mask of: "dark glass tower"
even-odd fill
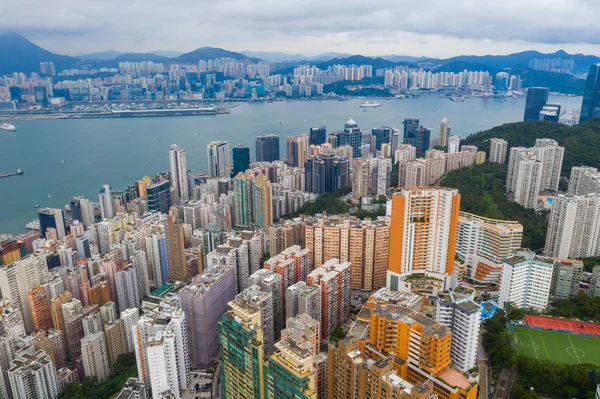
[[[233,161],[233,176],[236,176],[238,173],[243,172],[250,168],[250,151],[248,147],[240,144],[232,149]]]
[[[335,191],[339,189],[350,185],[350,166],[347,157],[337,157],[332,153],[321,153],[321,154],[306,161],[305,166],[305,181],[306,191],[319,194]]]
[[[524,121],[535,121],[540,120],[540,112],[547,103],[549,95],[549,89],[542,87],[532,87],[527,89],[527,94],[524,115]]]
[[[362,132],[358,127],[356,122],[352,118],[345,123],[345,127],[343,131],[339,133],[338,138],[338,146],[342,146],[347,144],[351,146],[353,150],[353,158],[357,158],[361,157]]]
[[[165,180],[148,187],[147,189],[148,207],[150,211],[159,211],[162,213],[168,213],[168,212],[172,205],[171,194],[171,184],[169,180]]]
[[[326,129],[325,125],[320,127],[314,127],[310,128],[310,144],[313,145],[318,145],[322,144],[326,142]]]
[[[419,119],[410,118],[403,121],[404,127],[403,140],[403,144],[408,144],[416,146],[416,132],[419,127]]]
[[[430,141],[431,131],[425,127],[421,126],[416,131],[415,139],[416,155],[422,155],[430,149]]]
[[[269,135],[258,136],[256,140],[256,158],[257,162],[272,162],[280,159],[279,144],[279,137],[274,134],[267,134]]]
[[[586,81],[580,116],[580,123],[595,117],[600,116],[600,64],[593,64],[590,68]]]
[[[381,127],[377,128],[373,128],[372,131],[372,135],[376,137],[376,150],[381,150],[381,145],[384,143],[390,143],[391,138],[393,134],[393,129],[390,127]]]

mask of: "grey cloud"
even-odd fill
[[[56,51],[77,52],[117,48],[127,51],[143,51],[160,47],[187,50],[206,45],[220,46],[234,49],[251,48],[257,50],[277,49],[295,52],[291,47],[300,46],[350,46],[354,43],[383,46],[397,44],[394,38],[412,39],[412,45],[435,46],[444,40],[534,43],[557,45],[576,43],[600,45],[600,26],[597,22],[600,11],[600,3],[595,0],[464,0],[459,2],[447,0],[377,0],[305,0],[301,2],[286,0],[62,0],[0,0],[5,18],[2,30],[19,32]],[[335,48],[320,48],[325,51]]]

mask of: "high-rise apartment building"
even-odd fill
[[[394,153],[394,164],[401,162],[406,162],[413,161],[416,157],[416,148],[409,144],[399,144],[397,148]]]
[[[307,286],[317,285],[320,289],[321,305],[321,318],[320,316],[322,338],[326,338],[332,333],[335,328],[339,327],[348,320],[350,316],[351,280],[351,271],[352,265],[348,262],[341,262],[335,258],[331,258],[324,263],[319,267],[315,268],[307,277]]]
[[[568,194],[577,195],[584,195],[592,193],[596,193],[600,194],[600,174],[596,168],[590,167],[582,166],[580,167],[572,167],[570,175],[568,189]]]
[[[344,130],[330,134],[330,137],[335,134],[337,137],[337,146],[351,145],[353,153],[353,158],[361,157],[362,133],[357,124],[352,118],[345,122]]]
[[[561,194],[553,198],[552,207],[550,213],[544,252],[546,256],[565,259],[572,259],[600,256],[600,194],[590,194],[579,196]]]
[[[475,290],[459,285],[456,289],[438,294],[436,308],[436,320],[451,329],[452,334],[450,355],[454,366],[466,373],[477,365],[477,349],[479,341],[479,334],[481,322],[481,317],[482,307],[474,301]]]
[[[52,322],[52,315],[50,310],[49,301],[45,290],[41,285],[28,292],[28,303],[31,311],[34,329],[47,331],[53,327]]]
[[[300,281],[288,287],[285,292],[285,319],[288,319],[304,313],[308,315],[313,319],[320,322],[321,316],[321,291],[319,286],[315,285],[307,286],[306,282]]]
[[[338,157],[331,153],[320,153],[318,156],[309,158],[305,164],[305,183],[306,191],[317,194],[321,194],[329,192],[333,192],[341,188],[351,186],[349,160],[345,157]]]
[[[372,128],[372,134],[376,139],[376,150],[379,151],[382,149],[382,145],[391,142],[392,137],[394,133],[394,128],[385,126],[384,127]]]
[[[306,161],[310,155],[310,137],[306,134],[303,134],[295,136],[288,136],[287,141],[287,150],[286,163],[291,167],[296,167],[303,168]]]
[[[506,140],[497,138],[491,138],[490,142],[489,163],[495,163],[504,164],[506,161],[507,152],[508,144]]]
[[[456,255],[460,260],[465,262],[467,267],[466,277],[476,284],[485,286],[498,284],[502,273],[502,260],[511,257],[515,251],[521,248],[523,233],[523,225],[516,221],[506,221],[487,218],[464,212],[460,212],[457,238]]]
[[[259,306],[251,305],[240,299],[235,299],[229,303],[231,310],[225,313],[219,323],[219,333],[222,374],[223,398],[228,399],[252,399],[265,397],[264,376],[264,362],[265,358],[263,349],[265,340],[263,334],[261,310]]]
[[[163,398],[162,394],[170,389],[175,397],[179,397],[181,391],[188,386],[190,369],[189,358],[189,349],[185,313],[180,309],[161,309],[153,314],[143,316],[134,327],[135,351],[138,369],[138,379],[146,383],[151,383],[152,391],[152,397],[156,399]]]
[[[389,222],[384,219],[376,221],[361,221],[357,218],[333,216],[307,219],[305,229],[305,245],[311,252],[313,259],[314,267],[318,267],[331,258],[337,258],[344,262],[350,262],[352,266],[352,289],[368,291],[385,286],[390,232]]]
[[[299,245],[301,248],[305,246],[304,235],[304,222],[300,219],[295,219],[291,220],[281,219],[280,223],[274,224],[268,228],[268,235],[270,251],[270,255],[273,256],[277,255],[285,249],[293,245]]]
[[[118,357],[122,354],[128,353],[127,337],[125,333],[123,320],[119,319],[114,321],[106,323],[103,326],[108,353],[109,363],[112,367],[116,364]]]
[[[272,194],[271,183],[266,176],[258,176],[252,180],[252,192],[253,220],[255,225],[260,228],[268,228],[273,222],[272,199]]]
[[[286,298],[284,294],[285,288],[282,276],[274,271],[266,269],[261,269],[250,275],[248,285],[258,287],[263,292],[271,295],[273,316],[273,333],[276,340],[279,338],[281,330],[285,327],[285,307],[286,309],[285,300]]]
[[[459,218],[460,196],[457,189],[434,187],[410,187],[396,191],[392,196],[392,205],[390,229],[389,259],[387,277],[387,287],[395,291],[410,291],[433,297],[439,291],[451,288],[453,281],[455,252]],[[418,284],[412,283],[419,280]]]
[[[501,279],[500,292],[498,303],[502,308],[509,302],[519,308],[532,308],[542,310],[546,309],[551,287],[554,265],[554,259],[537,256],[533,253],[527,250],[522,250],[514,256],[503,261],[503,270]]]
[[[12,393],[14,399],[38,399],[57,398],[59,394],[59,383],[55,366],[48,355],[43,351],[40,350],[33,353],[21,352],[15,359],[10,362],[10,366],[7,371],[8,377],[8,381],[4,382],[10,384]]]
[[[439,133],[439,146],[442,147],[447,147],[448,145],[448,140],[451,134],[450,128],[448,127],[448,123],[447,118],[443,118],[440,124]]]
[[[235,269],[228,266],[209,266],[203,274],[195,277],[190,284],[180,291],[180,304],[186,315],[187,326],[191,356],[191,363],[193,367],[207,368],[211,361],[218,354],[219,344],[218,322],[227,309],[227,303],[234,299],[237,289],[235,285]]]
[[[408,119],[404,119],[403,123],[404,127],[403,132],[403,144],[409,144],[416,147],[415,143],[416,137],[416,132],[419,127],[419,119],[410,118]]]
[[[379,157],[377,158],[359,158],[353,161],[353,168],[354,172],[352,185],[354,197],[358,199],[369,196],[386,196],[390,183],[392,163],[390,158]]]
[[[229,143],[225,141],[213,141],[207,145],[208,169],[210,178],[219,177],[230,177],[231,169]]]
[[[81,340],[81,349],[85,375],[89,377],[96,377],[101,381],[107,379],[111,374],[111,365],[109,361],[105,337],[104,332],[96,332],[85,336]]]
[[[170,178],[176,199],[175,202],[182,204],[186,202],[190,199],[188,177],[188,173],[185,150],[174,144],[170,148],[169,154],[170,162]]]
[[[119,312],[122,312],[128,309],[139,307],[141,300],[137,278],[137,272],[135,266],[130,264],[123,267],[114,274],[115,284],[117,295],[117,300]]]
[[[552,281],[550,293],[553,297],[555,301],[568,298],[577,295],[581,281],[584,268],[582,260],[573,260],[555,259]]]
[[[240,144],[236,145],[238,146],[233,147],[232,151],[233,163],[233,168],[232,173],[235,177],[239,172],[244,172],[250,168],[250,150],[247,146]]]
[[[178,212],[176,208],[171,208],[167,216],[165,226],[165,236],[167,251],[168,280],[179,281],[184,280],[189,277],[187,267],[185,248],[185,238],[183,226],[178,216]]]
[[[138,308],[132,308],[124,311],[120,313],[120,318],[123,322],[123,327],[125,334],[127,352],[133,352],[135,348],[135,339],[134,334],[132,328],[137,325],[140,317]]]
[[[430,130],[422,126],[420,126],[415,133],[415,140],[414,145],[416,149],[416,154],[421,155],[425,154],[430,148],[431,134]]]
[[[314,127],[310,128],[310,144],[313,145],[319,145],[324,144],[327,140],[326,126],[322,126],[320,127]]]
[[[562,166],[564,151],[564,147],[560,147],[556,141],[549,139],[536,139],[535,147],[530,148],[518,147],[511,147],[510,152],[507,175],[506,190],[514,197],[514,201],[527,208],[535,209],[537,207],[538,195],[545,190],[557,191]]]
[[[256,137],[256,162],[272,162],[280,159],[279,142],[279,137],[274,134],[269,134],[265,135]]]
[[[535,121],[540,120],[540,112],[547,103],[549,96],[549,89],[544,87],[531,87],[527,89],[527,96],[525,106],[524,117],[523,121]]]
[[[585,85],[579,123],[581,123],[589,119],[600,116],[600,64],[594,64],[590,66]]]

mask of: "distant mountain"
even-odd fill
[[[115,60],[119,62],[123,61],[138,62],[142,61],[163,62],[171,62],[171,59],[166,57],[161,56],[151,53],[126,53],[116,57]]]
[[[531,87],[548,87],[550,91],[568,94],[583,95],[585,84],[585,79],[581,79],[569,74],[558,73],[534,70],[526,67],[519,66],[510,70],[511,75],[512,74],[520,75],[522,79],[522,84],[524,88]]]
[[[175,58],[183,54],[183,53],[179,51],[165,50],[158,50],[156,51],[150,51],[149,53],[168,58]]]
[[[179,62],[197,63],[200,60],[207,60],[219,58],[231,58],[245,62],[258,62],[262,60],[253,57],[249,57],[243,54],[222,49],[223,48],[207,47],[203,47],[181,55],[173,59],[174,61]]]
[[[76,58],[85,61],[94,61],[98,60],[105,61],[113,60],[117,57],[126,53],[120,51],[114,50],[107,50],[105,51],[97,52],[86,54],[76,56]]]
[[[549,59],[554,58],[573,59],[577,70],[587,72],[591,64],[600,62],[600,57],[591,55],[577,54],[570,54],[562,50],[552,53],[543,53],[531,50],[522,52],[505,55],[486,55],[482,56],[468,55],[462,55],[443,60],[444,62],[459,61],[471,63],[488,65],[491,67],[502,69],[509,69],[518,66],[528,66],[529,61],[533,59]]]
[[[258,58],[270,62],[289,62],[306,60],[310,57],[300,54],[291,54],[279,52],[255,51],[244,50],[240,53],[249,57]]]
[[[15,72],[22,72],[27,73],[36,72],[40,73],[40,62],[53,62],[57,72],[61,70],[73,67],[81,61],[72,57],[56,54],[46,50],[38,46],[19,34],[14,33],[0,34],[0,75],[9,74]]]
[[[353,56],[351,55],[353,54],[345,53],[333,52],[330,52],[321,54],[314,56],[309,58],[310,61],[329,61],[336,58],[345,58]]]
[[[417,63],[427,59],[424,57],[417,57],[405,55],[382,55],[378,57],[388,61],[397,62],[402,62]]]

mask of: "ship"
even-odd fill
[[[5,174],[0,175],[0,178],[5,178],[13,176],[21,175],[25,173],[24,172],[22,169],[17,169],[17,171],[11,173]]]
[[[362,103],[361,102],[360,107],[367,108],[375,108],[380,106],[382,105],[377,102],[374,102],[366,101]]]
[[[6,130],[9,131],[15,131],[16,129],[17,128],[13,125],[9,123],[3,123],[0,125],[0,129]]]

